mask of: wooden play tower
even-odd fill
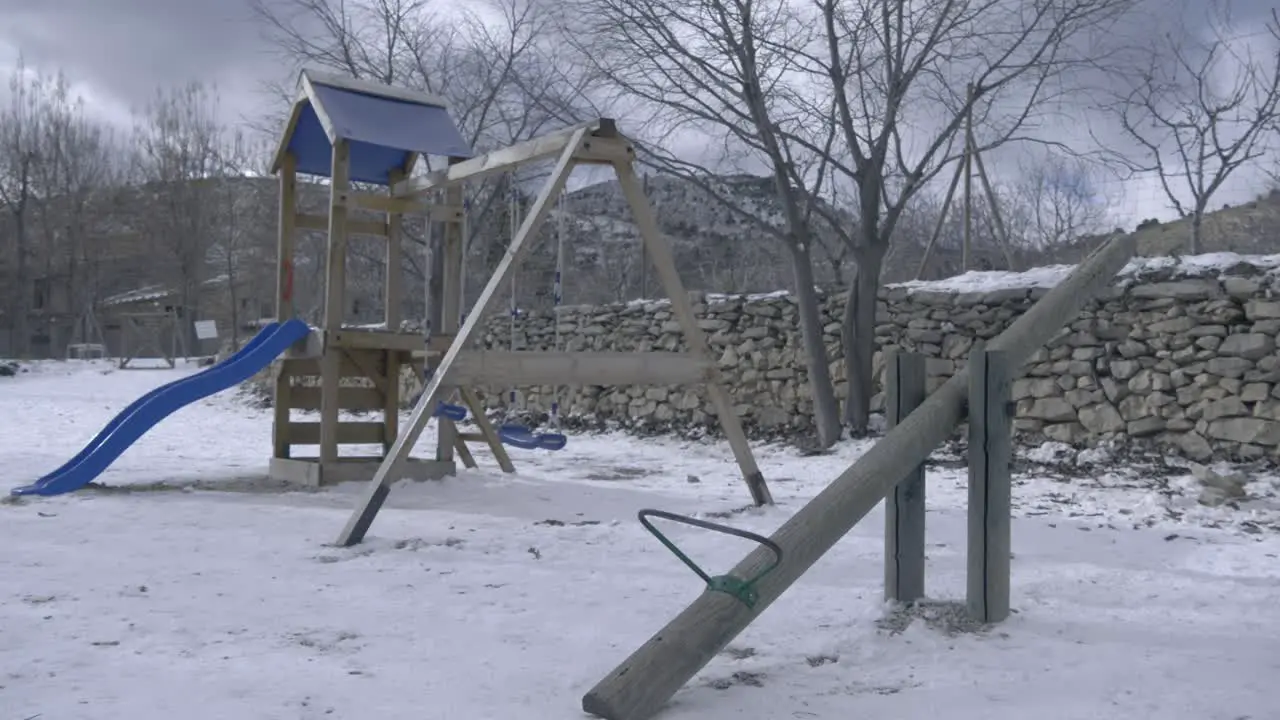
[[[600,118],[475,157],[441,100],[407,90],[304,70],[299,93],[273,163],[280,182],[278,320],[293,318],[295,236],[299,230],[328,231],[322,325],[276,365],[273,477],[314,485],[367,479],[368,485],[338,541],[345,546],[360,542],[396,480],[437,478],[456,471],[455,454],[470,468],[476,465],[467,443],[483,442],[506,473],[515,470],[503,442],[522,447],[491,426],[474,387],[533,385],[691,385],[703,388],[719,419],[756,505],[772,502],[672,256],[633,167],[636,149],[609,118]],[[467,347],[496,304],[498,290],[527,255],[575,166],[582,164],[612,167],[687,343],[686,352],[562,352],[481,350]],[[461,308],[466,214],[462,197],[465,183],[554,158],[555,165],[473,308]],[[354,233],[386,238],[385,322],[379,330],[344,326],[347,238]],[[430,253],[427,305],[432,336],[401,332],[401,217],[408,212],[427,214],[441,241],[440,253]],[[298,211],[298,175],[329,178],[328,214],[312,215]],[[427,381],[405,428],[398,424],[401,372],[407,366]],[[409,455],[431,418],[439,420],[435,457],[427,461]],[[342,456],[340,446],[377,445],[379,454]],[[342,418],[343,411],[378,411],[381,420],[361,421]],[[456,423],[469,414],[479,432],[461,433]],[[318,457],[295,457],[294,447],[319,446]],[[294,420],[294,411],[319,411],[319,421]],[[379,187],[381,192],[365,193],[353,189],[353,181]],[[428,172],[414,174],[420,156],[427,159]],[[378,213],[378,221],[354,217],[353,212]]]
[[[443,102],[421,93],[304,70],[299,80],[300,90],[276,153],[273,169],[279,180],[279,214],[277,319],[293,318],[295,242],[298,231],[327,232],[322,325],[311,334],[304,348],[292,351],[277,364],[274,386],[275,411],[270,472],[274,478],[313,486],[370,478],[398,436],[402,372],[409,366],[421,373],[427,354],[422,333],[400,332],[403,292],[402,217],[405,212],[423,213],[442,227],[446,254],[455,253],[460,262],[464,215],[460,190],[438,203],[391,197],[389,189],[412,172],[420,156],[442,156],[452,163],[472,155]],[[346,327],[347,243],[352,234],[385,239],[384,323],[381,329]],[[402,476],[418,479],[438,478],[455,471],[453,451],[456,446],[467,465],[474,465],[463,436],[453,431],[433,460],[409,459]],[[302,174],[329,179],[329,201],[326,215],[299,212],[298,176]],[[457,285],[443,290],[442,311],[447,348],[448,318],[457,316]],[[339,453],[343,445],[377,445],[382,452],[348,457]],[[379,420],[342,419],[344,411],[381,413]],[[293,454],[296,446],[319,446],[318,456],[302,458]],[[319,411],[319,421],[294,421],[293,411]],[[500,443],[490,437],[491,447],[507,469],[510,464]],[[383,187],[387,193],[355,191],[352,182]],[[382,215],[378,221],[351,217],[357,211]],[[478,423],[491,432],[482,412],[476,412]],[[465,396],[480,410],[476,397],[468,391]]]

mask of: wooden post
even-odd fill
[[[972,126],[974,94],[974,85],[970,82],[966,91],[966,106],[964,152],[963,164],[964,182],[963,228],[962,243],[962,272],[967,272],[971,266],[972,192],[972,155],[973,151],[972,138]]]
[[[885,513],[884,598],[900,602],[911,602],[924,597],[925,587],[926,493],[924,464],[914,467],[885,499]],[[924,355],[916,353],[892,352],[886,365],[887,419],[890,427],[897,427],[926,397],[926,364]]]
[[[397,477],[412,448],[421,435],[445,389],[444,381],[449,369],[463,350],[468,339],[486,319],[496,300],[498,289],[526,254],[551,208],[551,203],[563,190],[575,162],[574,158],[588,132],[586,128],[578,129],[563,147],[555,167],[525,220],[456,336],[421,394],[408,423],[363,491],[356,507],[336,541],[339,546],[348,546],[359,543],[364,537],[389,493],[389,483]]]
[[[456,345],[461,311],[461,294],[465,261],[463,254],[463,227],[461,221],[451,220],[443,223],[442,242],[442,275],[440,305],[440,333],[447,337],[453,337]],[[436,455],[436,461],[453,461],[458,432],[455,422],[442,417],[438,423]],[[462,206],[464,199],[462,185],[454,184],[444,190],[445,204],[451,207]],[[450,165],[461,163],[462,158],[450,158]]]
[[[661,235],[653,209],[644,194],[643,188],[630,161],[614,162],[621,189],[628,202],[635,222],[663,287],[670,299],[672,310],[682,328],[690,354],[701,359],[711,359],[708,343],[698,321],[679,275],[679,271],[669,245]],[[756,506],[771,505],[773,501],[763,476],[756,463],[746,436],[731,399],[724,387],[717,367],[713,367],[705,386],[708,396],[716,410],[721,425]]]
[[[989,206],[990,218],[997,241],[1005,258],[1007,267],[1011,271],[1017,270],[1012,251],[1012,244],[1000,210],[998,199],[992,186],[980,153],[976,147],[976,139],[970,137],[969,142],[974,146],[973,157],[981,184]]]
[[[607,720],[646,720],[784,592],[886,496],[912,469],[924,462],[936,446],[947,439],[963,416],[969,379],[967,366],[931,394],[919,407],[771,535],[782,551],[782,563],[755,584],[756,601],[749,606],[730,594],[709,589],[608,674],[582,698],[582,710]],[[1009,366],[1020,366],[1078,312],[1093,295],[1108,286],[1136,251],[1134,236],[1118,236],[1090,255],[1079,267],[989,344],[988,349],[1007,351]],[[764,547],[751,552],[730,573],[738,579],[752,578],[774,562],[773,553]]]
[[[345,197],[349,190],[349,165],[350,145],[345,139],[339,139],[333,146],[330,207],[323,328],[326,338],[321,361],[321,393],[319,458],[321,473],[326,464],[337,462],[338,456],[339,390],[341,351],[328,345],[328,339],[341,329],[345,315],[345,271],[347,240],[346,224],[348,213]]]
[[[968,453],[969,474],[968,523],[967,607],[973,619],[988,623],[998,622],[1008,617],[1010,606],[1012,405],[1011,388],[1016,368],[1008,352],[984,349],[981,345],[971,352],[969,363]]]
[[[285,153],[279,173],[279,214],[278,219],[276,321],[283,322],[293,317],[293,295],[296,230],[295,226],[297,195],[296,159],[292,153]],[[277,458],[290,458],[291,446],[289,435],[289,425],[291,418],[291,399],[292,378],[280,365],[274,379],[273,422],[273,456]]]
[[[387,240],[385,256],[384,317],[387,332],[399,332],[402,318],[403,284],[402,238],[403,217],[401,212],[387,212]],[[400,351],[389,348],[386,352],[386,389],[384,395],[384,428],[383,447],[384,455],[390,448],[399,429],[400,394],[402,366],[402,356]],[[390,174],[388,190],[405,175],[401,170]]]
[[[924,250],[915,276],[917,280],[922,278],[930,257],[947,219],[956,190],[965,168],[963,159],[957,163],[957,167],[945,197],[937,220]]]

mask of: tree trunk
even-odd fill
[[[877,348],[875,329],[877,298],[885,248],[877,243],[868,248],[860,248],[855,255],[855,269],[848,291],[841,326],[841,336],[844,353],[844,365],[847,391],[843,418],[851,433],[864,435],[869,428],[871,401],[875,393],[874,376],[874,354]]]
[[[1204,212],[1204,208],[1197,207],[1193,212],[1191,222],[1191,232],[1189,240],[1189,254],[1194,255],[1201,253],[1202,243],[1202,223]]]
[[[236,352],[240,348],[238,335],[240,322],[239,309],[240,300],[236,287],[236,277],[232,263],[228,263],[228,285],[229,307],[228,320],[230,327],[231,352]],[[215,347],[213,353],[217,354],[220,348]]]
[[[24,170],[20,199],[14,212],[16,245],[16,303],[13,327],[16,338],[13,348],[17,357],[24,358],[30,356],[31,342],[31,314],[34,286],[28,264],[28,222],[27,212],[29,185]]]
[[[815,426],[819,447],[825,450],[839,441],[841,433],[839,407],[830,373],[823,331],[824,325],[816,289],[811,256],[806,244],[787,242],[787,246],[792,256],[792,264],[809,385],[812,396]]]

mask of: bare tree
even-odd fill
[[[1133,0],[1033,0],[1029,2],[930,0],[818,0],[810,5],[752,0],[578,0],[568,36],[585,36],[583,58],[597,62],[628,101],[648,109],[661,137],[685,130],[705,135],[723,152],[706,160],[712,166],[754,164],[768,169],[788,212],[776,232],[791,248],[797,288],[820,433],[825,445],[832,439],[825,351],[809,292],[813,275],[810,253],[818,227],[842,236],[857,267],[850,283],[842,332],[848,393],[844,419],[855,432],[867,429],[873,382],[875,305],[883,263],[899,221],[912,198],[959,154],[957,138],[971,112],[978,129],[977,150],[984,151],[1009,142],[1034,139],[1033,126],[1073,90],[1072,71],[1100,54],[1089,34],[1124,13]],[[706,169],[668,151],[665,164],[697,172]],[[852,214],[830,198],[856,197]]]
[[[107,254],[101,242],[95,241],[108,226],[109,212],[105,196],[118,179],[112,131],[86,115],[83,100],[72,96],[65,74],[58,72],[36,86],[41,122],[38,151],[39,160],[33,168],[39,201],[36,206],[43,263],[42,271],[50,321],[67,321],[70,314],[75,325],[67,341],[79,332],[83,343],[96,331],[88,319],[100,296],[103,262]],[[63,348],[50,347],[51,351],[61,352]]]
[[[146,199],[140,205],[137,223],[166,262],[167,273],[176,287],[189,343],[195,343],[191,321],[201,315],[201,292],[207,279],[208,255],[214,241],[215,225],[211,192],[222,173],[221,154],[224,130],[217,117],[218,99],[216,88],[193,82],[175,89],[159,91],[134,131],[134,169]]]
[[[268,150],[241,131],[237,130],[221,138],[218,146],[215,179],[207,194],[212,221],[208,259],[226,287],[226,316],[233,348],[239,348],[241,327],[248,321],[261,319],[266,290],[275,280],[271,270],[274,263],[274,187],[262,181],[269,156]]]
[[[40,159],[41,112],[40,105],[42,77],[31,75],[20,59],[9,80],[10,102],[0,115],[0,201],[4,206],[12,243],[3,253],[13,263],[9,281],[8,314],[10,318],[11,348],[20,356],[28,354],[31,344],[30,316],[34,299],[30,269],[33,249],[31,245],[31,213],[35,198],[35,172]]]
[[[1211,198],[1234,172],[1268,153],[1267,144],[1280,118],[1280,55],[1273,48],[1260,53],[1226,35],[1231,24],[1230,3],[1216,0],[1203,6],[1208,22],[1183,24],[1147,46],[1135,50],[1128,70],[1117,75],[1127,78],[1127,87],[1106,106],[1127,138],[1137,143],[1137,152],[1109,152],[1105,154],[1132,176],[1150,174],[1157,177],[1165,196],[1179,216],[1191,218],[1188,251],[1195,254],[1202,250],[1202,220]],[[1265,30],[1272,40],[1280,39],[1280,21],[1274,8]]]
[[[1032,0],[1028,2],[929,0],[922,2],[866,0],[818,0],[817,17],[823,30],[821,43],[803,53],[798,61],[811,78],[825,78],[829,90],[810,117],[829,121],[840,140],[824,148],[809,140],[807,147],[831,161],[836,185],[856,189],[859,223],[847,234],[857,268],[848,290],[842,334],[849,391],[844,418],[855,431],[867,428],[873,381],[875,307],[883,262],[909,201],[963,150],[962,131],[969,116],[975,129],[974,151],[981,153],[1012,142],[1044,140],[1034,132],[1078,86],[1073,72],[1104,51],[1093,42],[1095,32],[1117,19],[1133,4],[1128,0]]]
[[[777,239],[791,257],[792,289],[797,298],[818,442],[825,449],[840,437],[839,411],[828,362],[812,256],[814,244],[810,187],[795,180],[816,173],[819,186],[826,167],[811,162],[812,155],[798,155],[791,138],[806,134],[787,82],[794,65],[794,49],[813,43],[813,29],[794,20],[784,0],[728,3],[693,0],[579,0],[566,4],[561,31],[567,42],[579,49],[580,57],[616,88],[631,117],[639,117],[653,142],[645,146],[647,163],[698,186],[714,203]],[[782,209],[781,217],[761,217],[748,202],[725,191],[714,172],[763,171],[770,178]],[[669,137],[693,134],[708,138],[701,153],[681,152],[669,144]]]
[[[1083,157],[1059,153],[1046,149],[1021,163],[1017,181],[1003,194],[1007,203],[1010,233],[1029,249],[1042,250],[1069,242],[1081,236],[1101,233],[1107,230],[1112,211],[1121,198],[1119,189],[1107,182],[1113,179],[1100,164]]]

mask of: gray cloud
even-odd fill
[[[142,108],[154,95],[157,87],[179,85],[196,79],[219,87],[225,119],[236,120],[245,115],[259,115],[268,98],[259,91],[263,80],[277,79],[278,67],[271,62],[270,49],[252,17],[249,0],[45,0],[0,0],[0,47],[9,57],[21,52],[30,67],[49,72],[62,69],[73,82],[113,117],[128,108]]]

